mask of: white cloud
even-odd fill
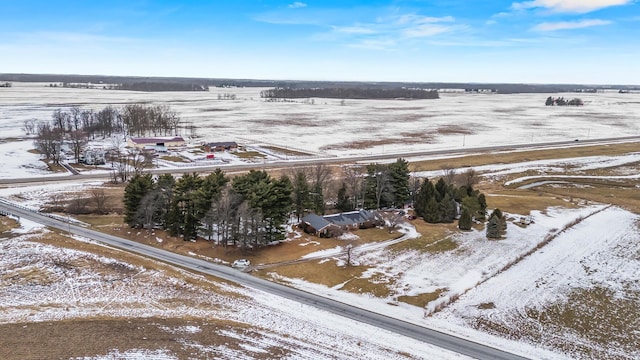
[[[458,28],[454,26],[447,26],[435,24],[425,24],[405,29],[403,33],[406,37],[412,38],[423,37],[429,37],[440,34],[452,31]]]
[[[433,17],[423,16],[412,14],[407,14],[398,17],[396,21],[399,24],[419,24],[430,23],[449,22],[453,22],[456,20],[452,16],[438,17]]]
[[[597,26],[607,25],[612,23],[611,21],[595,19],[593,20],[572,21],[566,22],[547,22],[536,25],[532,30],[541,31],[547,31],[566,30],[584,28],[590,27]]]
[[[302,8],[307,7],[307,4],[302,2],[297,1],[288,5],[289,8]]]
[[[630,4],[634,1],[632,0],[534,0],[530,1],[518,2],[512,4],[512,9],[517,10],[523,10],[535,8],[545,8],[556,12],[579,13],[586,13],[609,7]]]

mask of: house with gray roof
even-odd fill
[[[362,228],[367,228],[375,226],[377,222],[376,211],[361,210],[322,216],[315,214],[309,214],[305,216],[299,226],[306,232],[321,237],[330,237],[333,228],[338,232],[346,230],[352,230]]]

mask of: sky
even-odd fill
[[[34,73],[298,80],[438,82],[564,83],[640,85],[640,5],[638,0],[532,0],[526,1],[414,0],[331,1],[227,0],[172,1],[134,0],[89,1],[79,0],[0,0],[0,73]]]

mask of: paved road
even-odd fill
[[[363,309],[344,303],[258,278],[222,265],[214,264],[207,261],[178,254],[118,237],[102,233],[61,221],[55,218],[1,201],[0,206],[0,212],[7,213],[65,231],[92,239],[120,249],[195,271],[207,274],[311,306],[389,331],[428,343],[435,346],[478,359],[526,359],[517,355],[461,338]]]
[[[287,160],[258,163],[234,165],[199,166],[145,170],[152,174],[180,174],[188,172],[196,172],[205,173],[220,168],[228,172],[233,171],[248,171],[252,169],[261,169],[288,168],[321,164],[339,164],[359,162],[371,162],[401,158],[433,156],[447,156],[462,155],[471,153],[534,149],[539,148],[560,148],[571,146],[601,145],[619,142],[640,141],[640,136],[628,136],[611,138],[591,139],[577,141],[573,140],[550,142],[492,146],[467,148],[420,151],[336,157],[317,158],[300,160]],[[56,176],[50,176],[30,178],[0,179],[0,185],[53,182],[58,181],[111,179],[111,173]]]

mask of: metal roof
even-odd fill
[[[319,231],[332,224],[323,218],[323,217],[316,214],[308,214],[301,220],[304,222],[308,224],[312,227],[317,231]]]
[[[185,141],[182,137],[178,136],[176,137],[167,137],[145,138],[133,138],[129,139],[134,143],[141,144],[152,144],[168,142],[183,142]]]
[[[330,225],[346,226],[363,223],[370,220],[374,217],[374,212],[366,210],[358,210],[360,211],[355,211],[331,215],[327,215],[323,217],[316,214],[307,214],[302,220],[318,231],[319,231]]]

